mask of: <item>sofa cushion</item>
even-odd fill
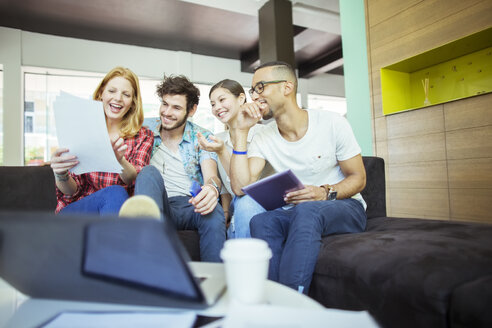
[[[55,179],[51,167],[47,166],[32,166],[22,167],[0,166],[0,210],[44,211],[50,211],[54,212],[56,207]]]
[[[459,328],[470,327],[479,328],[492,327],[492,313],[491,309],[492,299],[492,274],[466,283],[456,288],[452,293],[450,305],[450,326],[453,328]]]
[[[327,307],[354,310],[368,309],[382,326],[391,327],[396,322],[401,322],[400,327],[447,327],[447,315],[450,295],[455,287],[492,273],[492,225],[487,225],[416,219],[376,218],[368,220],[367,231],[362,233],[324,237],[310,290],[310,295]]]

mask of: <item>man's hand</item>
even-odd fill
[[[209,136],[210,141],[206,138],[199,132],[198,131],[197,135],[200,146],[203,149],[210,152],[216,152],[217,154],[221,153],[224,149],[224,142],[220,139],[212,135]]]
[[[287,203],[294,204],[298,204],[303,202],[312,201],[322,200],[326,200],[326,193],[325,189],[317,186],[309,185],[305,185],[305,188],[300,190],[290,192],[285,195],[284,199]]]
[[[210,213],[214,210],[217,205],[218,201],[217,189],[213,186],[209,184],[204,184],[200,193],[196,196],[191,198],[189,201],[195,208],[195,212],[199,213],[202,215],[206,215]]]

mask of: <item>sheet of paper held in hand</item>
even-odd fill
[[[108,172],[119,173],[122,171],[122,167],[116,159],[107,130],[102,102],[80,98],[64,92],[54,100],[54,110],[58,142],[59,148],[69,148],[68,154],[77,156],[79,163],[71,171],[75,174],[80,174],[90,172]]]

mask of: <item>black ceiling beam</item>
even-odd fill
[[[252,48],[246,51],[241,52],[240,55],[241,67],[241,71],[244,72],[252,73],[254,72],[254,68],[258,65],[259,57],[259,46],[257,42],[256,45]]]
[[[247,50],[240,53],[241,71],[244,72],[253,73],[255,68],[255,67],[259,65],[259,41],[253,47]],[[296,36],[305,30],[307,28],[296,25],[293,25],[293,35]]]
[[[305,78],[313,76],[316,71],[324,70],[322,71],[325,72],[332,70],[329,67],[334,63],[342,59],[343,58],[342,47],[341,42],[339,45],[315,59],[299,64],[298,67],[299,78]],[[335,69],[343,65],[343,62],[340,61],[341,63],[332,68]],[[335,71],[340,72],[340,69]]]

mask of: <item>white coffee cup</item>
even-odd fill
[[[227,282],[228,293],[231,300],[246,304],[256,304],[264,302],[265,298],[265,288],[268,272],[269,263],[272,253],[266,242],[262,240],[253,238],[240,238],[226,241],[220,255],[224,262]]]

